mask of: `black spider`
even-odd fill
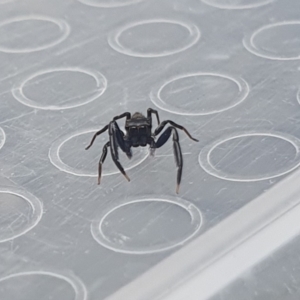
[[[173,147],[176,165],[178,169],[177,174],[177,184],[176,193],[178,193],[181,179],[183,162],[178,133],[176,128],[183,130],[187,134],[189,138],[197,142],[199,141],[192,137],[186,129],[182,126],[177,124],[171,120],[167,120],[160,123],[158,113],[157,111],[150,108],[147,109],[147,117],[138,112],[134,113],[131,117],[131,113],[127,112],[113,118],[111,122],[99,131],[95,133],[89,145],[84,149],[88,150],[92,145],[97,136],[108,130],[109,134],[109,141],[104,145],[102,154],[99,161],[98,174],[98,184],[100,184],[102,169],[102,165],[104,162],[107,155],[107,147],[110,147],[112,159],[120,171],[126,178],[129,182],[130,180],[119,161],[118,146],[126,154],[128,158],[132,157],[131,147],[136,147],[150,145],[150,150],[153,155],[156,148],[159,148],[167,142],[172,132],[173,132]],[[126,134],[120,129],[116,121],[117,120],[122,118],[126,116],[125,128]],[[152,134],[152,114],[155,114],[158,122],[158,126]],[[171,124],[159,137],[157,141],[155,141],[155,137],[159,134],[168,123]]]

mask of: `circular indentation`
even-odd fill
[[[107,8],[111,8],[120,7],[126,6],[139,3],[140,2],[147,1],[145,0],[77,0],[80,2],[87,5],[95,7]]]
[[[12,91],[13,96],[20,102],[25,105],[30,107],[47,110],[57,110],[74,108],[84,105],[93,101],[102,95],[105,91],[107,87],[107,79],[99,72],[76,68],[57,68],[53,69],[44,70],[34,74],[27,78],[16,87]]]
[[[6,137],[4,130],[0,127],[0,150],[2,148],[5,143]]]
[[[209,174],[219,178],[231,181],[249,182],[269,179],[281,176],[290,172],[300,165],[300,140],[293,136],[287,134],[270,132],[250,132],[233,135],[218,140],[202,149],[199,156],[199,162],[201,167]]]
[[[168,81],[158,88],[154,88],[150,95],[151,101],[158,107],[163,110],[173,113],[183,115],[207,115],[221,112],[234,107],[244,101],[249,93],[249,85],[241,78],[237,79],[230,76],[217,73],[203,73],[199,72],[175,77]]]
[[[297,100],[300,105],[300,90],[299,88],[297,95]]]
[[[247,36],[243,41],[244,46],[248,51],[257,56],[269,59],[278,60],[296,60],[300,59],[300,40],[298,36],[298,33],[300,29],[300,21],[286,21],[284,22],[277,23],[264,26],[254,32],[251,36]]]
[[[133,200],[119,205],[102,214],[100,221],[94,221],[91,225],[91,232],[94,239],[103,246],[114,251],[130,254],[146,254],[159,252],[171,249],[184,243],[195,235],[200,229],[202,222],[201,214],[198,208],[188,201],[181,199],[161,199],[150,198],[144,199]]]
[[[42,216],[43,211],[42,204],[39,199],[34,196],[28,192],[10,187],[0,187],[0,242],[5,242],[11,240],[20,236],[26,233],[36,226],[39,222]]]
[[[98,136],[92,147],[87,152],[85,148],[90,142],[94,133],[102,127],[100,125],[99,128],[88,129],[69,134],[58,139],[51,145],[49,152],[49,158],[52,164],[62,171],[78,176],[97,177],[98,164],[104,144],[108,141],[108,134],[103,134]],[[145,148],[139,148],[133,149],[133,156],[131,160],[127,160],[129,159],[119,151],[121,164],[122,164],[125,170],[130,170],[143,162],[147,158],[149,151]],[[109,152],[103,166],[102,176],[109,175],[118,174],[120,173],[110,157],[110,152]]]
[[[0,278],[0,296],[1,300],[9,300],[13,299],[17,300],[40,299],[53,299],[76,300],[87,300],[87,292],[84,284],[78,278],[73,275],[67,274],[66,275],[47,271],[29,271],[27,272],[22,272],[13,274]]]
[[[200,39],[200,30],[194,25],[189,23],[172,20],[157,19],[155,20],[148,20],[129,24],[111,33],[108,38],[109,45],[115,50],[121,53],[131,56],[148,58],[165,56],[177,53],[185,50],[193,46]]]
[[[252,1],[246,0],[203,0],[201,1],[211,6],[223,9],[245,9],[254,8],[269,4],[270,3],[275,1],[273,0],[250,0]]]
[[[8,53],[26,53],[38,51],[54,46],[66,39],[70,32],[70,26],[63,20],[61,20],[50,17],[35,15],[30,16],[23,16],[16,18],[10,19],[0,23],[0,51]]]

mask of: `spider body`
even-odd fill
[[[176,193],[178,193],[181,180],[182,170],[183,165],[182,154],[179,142],[179,138],[177,129],[181,129],[193,140],[198,142],[198,140],[193,138],[184,127],[170,120],[167,120],[160,123],[159,116],[157,111],[150,108],[147,111],[147,117],[138,112],[134,113],[131,117],[131,113],[127,112],[113,118],[111,122],[99,131],[95,133],[90,143],[86,148],[86,150],[90,148],[98,135],[108,130],[109,136],[109,141],[104,145],[101,157],[100,158],[98,168],[98,184],[100,184],[102,170],[102,166],[107,155],[107,148],[110,147],[111,156],[114,162],[120,171],[126,178],[129,182],[130,180],[119,161],[118,148],[119,148],[126,154],[128,158],[132,157],[131,147],[144,147],[149,145],[150,147],[151,154],[166,143],[172,134],[173,138],[173,148],[177,170],[177,184]],[[125,133],[120,129],[116,120],[126,117],[125,126]],[[158,125],[152,133],[152,114],[156,115]],[[157,142],[155,139],[169,122],[170,126],[158,137]]]
[[[130,119],[126,120],[125,127],[126,133],[124,137],[124,141],[128,143],[131,147],[144,147],[151,143],[152,139],[151,134],[152,122],[151,117],[149,118],[146,117],[140,113],[134,113]]]

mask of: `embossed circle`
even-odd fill
[[[4,131],[0,126],[0,150],[2,148],[5,143],[6,139],[6,136]]]
[[[218,8],[225,9],[248,9],[255,8],[269,4],[275,1],[273,0],[256,0],[252,1],[246,0],[233,0],[235,1],[229,0],[200,0],[203,2],[208,5]]]
[[[216,73],[206,73],[198,72],[175,77],[167,81],[161,86],[153,89],[150,95],[150,98],[154,105],[161,109],[175,114],[184,115],[208,115],[225,111],[236,106],[245,100],[249,93],[249,87],[246,81],[241,78],[237,79],[227,75]],[[170,98],[173,102],[177,92],[179,105],[176,106],[167,102],[163,95],[165,93],[164,89],[170,94]],[[234,99],[224,104],[224,99],[228,95]],[[200,105],[195,106],[195,100],[196,96],[198,101]],[[193,88],[198,89],[193,98]],[[203,84],[200,86],[200,82],[196,83],[200,78]],[[232,87],[238,89],[232,93]],[[201,91],[205,83],[206,89]],[[201,106],[201,100],[205,104]],[[211,100],[213,97],[214,101]]]
[[[29,296],[31,300],[38,295],[44,299],[46,295],[45,287],[49,289],[50,294],[56,290],[47,287],[47,281],[49,284],[49,278],[46,282],[42,282],[45,286],[44,290],[37,284],[36,280],[29,278],[37,276],[43,278],[39,276],[51,277],[50,278],[61,280],[67,283],[73,291],[74,295],[73,300],[87,300],[87,292],[85,286],[80,279],[70,274],[65,274],[47,271],[29,271],[27,272],[21,272],[13,274],[0,278],[0,297],[4,300],[4,297],[9,297],[7,299],[11,299],[7,293],[14,293],[14,295],[22,296],[22,299],[27,300]],[[24,284],[22,281],[18,283],[12,284],[9,283],[10,281],[19,280],[24,276]],[[37,288],[31,292],[26,289],[30,288],[30,284],[33,284],[32,289]],[[52,298],[51,294],[48,299]],[[59,293],[63,292],[59,289]],[[4,287],[6,283],[7,287]],[[29,293],[31,295],[26,295]]]
[[[183,244],[197,234],[202,224],[202,217],[198,208],[193,204],[186,200],[180,199],[173,200],[167,199],[147,198],[149,199],[144,199],[132,200],[117,206],[104,213],[100,220],[101,221],[94,221],[91,225],[91,232],[94,239],[101,245],[116,252],[131,254],[147,254],[160,252],[172,249]],[[189,227],[191,230],[187,236],[176,239],[170,241],[169,236],[165,239],[169,242],[154,244],[153,240],[149,241],[149,245],[136,247],[128,245],[125,243],[133,239],[118,232],[116,236],[111,238],[105,234],[103,226],[107,223],[106,219],[111,215],[121,209],[128,208],[128,206],[132,206],[143,203],[149,203],[147,202],[158,203],[163,205],[170,204],[178,208],[183,209],[183,211],[189,215],[190,222]],[[131,228],[142,231],[137,235],[138,239],[142,239],[143,232],[147,231],[149,226],[154,222],[156,223],[159,221],[152,219],[148,221],[147,226],[141,227],[140,224],[132,224]],[[171,216],[168,221],[172,221],[177,222],[178,213],[173,217]],[[126,221],[126,223],[131,221],[124,216],[120,219],[120,222]],[[156,217],[163,213],[160,209],[160,214],[156,215]],[[145,211],[149,215],[149,209]],[[137,215],[141,213],[141,211],[137,211]],[[157,230],[157,234],[163,230]],[[147,215],[143,220],[149,218]],[[184,223],[185,222],[181,222],[183,227]],[[174,233],[176,231],[170,230]],[[164,232],[162,236],[165,236]]]
[[[60,43],[67,38],[70,32],[70,26],[63,20],[58,19],[50,17],[38,15],[33,15],[29,16],[22,16],[10,19],[0,23],[0,51],[8,53],[26,53],[38,51],[43,50],[56,45]],[[49,23],[58,26],[59,34],[53,37],[51,36],[50,32],[46,33],[46,30],[43,25]],[[35,30],[32,30],[32,28],[27,28],[29,22],[36,23],[41,23],[40,26],[34,25]],[[39,42],[43,39],[49,39],[50,36],[51,39],[43,42],[42,44],[32,45],[36,42]],[[16,41],[19,42],[20,46],[14,44]],[[25,36],[24,33],[25,33],[30,36]],[[4,29],[8,27],[8,31]]]
[[[284,133],[268,132],[247,132],[249,133],[234,134],[216,141],[209,145],[203,148],[199,155],[199,162],[201,167],[209,174],[218,178],[231,181],[247,182],[251,182],[265,180],[275,178],[286,174],[292,171],[297,168],[300,164],[300,140],[293,136]],[[237,139],[246,138],[250,137],[256,137],[275,138],[281,140],[290,144],[290,148],[295,152],[295,156],[291,165],[286,167],[281,167],[279,171],[276,168],[276,172],[266,172],[260,175],[240,175],[242,174],[237,175],[229,173],[217,168],[212,162],[212,158],[211,157],[214,150],[219,146],[223,144],[223,149],[226,142],[231,142]],[[260,158],[258,157],[251,162],[256,163],[258,159],[262,160],[263,155],[270,155],[267,153],[263,153]],[[286,153],[282,153],[281,156],[285,159]],[[242,150],[245,151],[248,149],[244,147]],[[272,162],[277,163],[275,158]],[[223,157],[227,157],[225,152]],[[241,158],[236,156],[236,160]],[[242,170],[244,166],[240,166],[241,170]],[[274,150],[277,150],[276,145]],[[279,160],[278,164],[282,163]],[[230,154],[234,156],[234,153]]]
[[[107,87],[107,81],[104,75],[99,72],[77,68],[73,68],[59,68],[44,70],[34,74],[28,77],[12,90],[12,93],[16,100],[29,107],[47,110],[58,110],[74,108],[90,103],[102,95],[105,91]],[[42,104],[38,103],[37,100],[32,100],[25,95],[24,90],[27,86],[31,87],[34,86],[34,82],[37,84],[44,83],[44,91],[38,91],[36,97],[47,97],[47,91],[51,98],[51,102],[58,97],[61,104],[55,105],[46,103]],[[86,75],[93,79],[93,84],[86,82],[85,86],[87,87],[96,84],[93,90],[89,88],[85,94],[82,93],[82,85],[83,79]],[[67,89],[74,90],[74,95],[71,95],[71,100],[69,94],[67,96],[63,89]],[[45,84],[46,80],[55,80],[55,73],[58,80],[52,84]],[[70,80],[72,76],[77,76],[78,85],[73,77],[74,81]],[[63,96],[59,98],[59,92],[60,88]],[[60,83],[63,79],[67,82],[64,84]],[[69,75],[64,75],[63,72],[69,73]],[[78,93],[75,89],[78,89]],[[47,75],[51,74],[51,76]]]
[[[244,38],[243,43],[244,47],[251,53],[257,56],[262,57],[267,59],[278,60],[300,60],[300,40],[298,37],[298,33],[300,29],[300,21],[285,21],[281,22],[272,24],[261,27],[252,34]]]
[[[108,0],[77,0],[80,2],[87,5],[95,7],[107,8],[111,8],[120,7],[131,5],[146,1],[148,0],[112,0],[114,1]]]
[[[16,238],[26,233],[36,226],[42,218],[43,210],[42,204],[39,199],[34,196],[26,191],[10,187],[0,187],[0,194],[7,194],[10,201],[4,200],[0,201],[1,212],[0,213],[2,215],[0,219],[0,242],[5,242]],[[10,207],[16,204],[20,204],[19,198],[25,200],[30,206],[31,213],[27,215],[22,211],[18,212],[19,207]],[[13,214],[10,212],[13,210]],[[19,197],[17,198],[13,196],[15,196]]]
[[[108,43],[113,49],[123,54],[136,57],[142,57],[146,58],[166,56],[181,52],[193,46],[200,38],[200,30],[193,24],[174,20],[156,19],[151,20],[147,20],[126,25],[119,29],[111,33],[108,37]],[[164,30],[171,30],[171,27],[175,28],[176,27],[182,31],[177,34],[169,34],[171,39],[186,35],[188,32],[188,38],[183,38],[179,41],[171,41],[164,36]],[[129,31],[127,38],[136,38],[137,50],[135,50],[133,40],[127,45],[122,45],[121,38]],[[136,36],[133,30],[138,30],[145,29],[150,26],[153,27],[152,29],[141,33]],[[174,49],[165,49],[163,48],[173,44],[182,44]],[[149,42],[150,38],[150,33],[155,35],[156,40],[152,43]],[[162,28],[154,28],[156,26],[162,26]],[[152,46],[154,51],[148,49]],[[142,46],[142,40],[146,44]],[[157,50],[158,47],[162,47],[162,49]],[[157,38],[160,33],[161,37]],[[185,39],[185,41],[181,40]]]
[[[300,105],[300,90],[299,88],[297,95],[297,100]]]
[[[104,126],[99,126],[99,128],[95,128],[82,130],[77,132],[66,135],[56,140],[51,146],[49,152],[49,158],[52,164],[60,170],[67,173],[78,176],[93,177],[97,177],[98,162],[102,152],[102,148],[108,139],[108,133],[104,134],[98,137],[93,146],[87,152],[85,148],[89,143],[94,133]],[[75,142],[76,146],[68,148],[67,155],[69,157],[75,157],[76,159],[74,163],[78,165],[80,163],[78,162],[81,157],[84,157],[85,161],[81,163],[82,167],[80,168],[71,166],[65,163],[61,158],[60,152],[65,143],[69,141],[74,138],[81,138],[82,135],[87,135],[82,144],[76,143]],[[138,148],[134,154],[131,160],[124,158],[122,164],[125,170],[129,170],[135,167],[140,164],[148,157],[149,153],[146,148]],[[103,166],[102,176],[111,175],[120,173],[118,169],[114,165],[112,161],[109,168],[109,157],[107,157]],[[95,170],[93,173],[92,171],[83,169],[88,163]],[[90,151],[95,151],[94,160],[92,163]],[[69,154],[72,150],[73,147],[76,151],[83,151],[76,154]],[[111,171],[107,171],[110,167]],[[103,140],[99,141],[102,137]],[[99,147],[99,143],[102,145]],[[108,156],[110,155],[108,152]]]

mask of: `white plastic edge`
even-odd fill
[[[138,300],[201,300],[208,299],[237,278],[244,272],[287,243],[300,233],[300,171],[297,171],[277,184],[269,190],[258,197],[197,238],[193,241],[167,258],[139,277],[110,296],[105,300],[121,300],[125,299]]]

